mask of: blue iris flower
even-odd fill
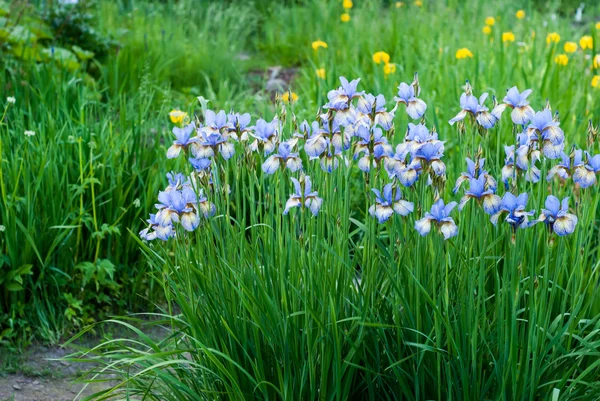
[[[430,132],[427,127],[423,124],[417,124],[409,123],[408,126],[407,133],[405,137],[405,142],[408,147],[408,151],[413,154],[417,151],[419,147],[426,143],[443,143],[438,140],[437,131]],[[443,153],[443,145],[441,150]]]
[[[425,113],[427,109],[426,103],[422,100],[418,98],[419,93],[415,93],[415,87],[402,82],[398,87],[398,91],[397,96],[393,98],[398,104],[402,103],[406,105],[406,112],[412,120],[420,119]]]
[[[304,176],[303,184],[304,190],[302,188],[302,184],[297,179],[292,177],[291,179],[294,185],[295,191],[290,197],[286,203],[285,209],[283,213],[284,215],[288,214],[290,209],[296,207],[305,207],[309,209],[314,216],[317,216],[322,204],[323,199],[318,197],[318,192],[312,190],[312,184],[309,176]]]
[[[228,121],[229,131],[232,132],[236,132],[240,136],[239,139],[243,141],[248,141],[248,133],[254,128],[250,126],[251,118],[250,113],[239,114],[241,113],[230,113],[227,117]]]
[[[191,144],[196,143],[198,139],[196,137],[192,138],[190,137],[194,131],[194,123],[191,123],[186,126],[182,128],[174,127],[172,131],[176,138],[173,143],[169,148],[167,152],[167,158],[171,159],[176,157],[180,154],[181,150],[185,149]]]
[[[402,195],[399,187],[394,189],[392,184],[386,184],[381,192],[377,189],[371,189],[376,196],[376,204],[371,206],[369,209],[369,213],[373,216],[377,218],[379,223],[382,223],[388,220],[394,212],[402,216],[406,216],[414,211],[414,203],[402,199]]]
[[[533,215],[536,211],[525,211],[528,198],[528,193],[522,193],[517,197],[508,191],[503,197],[499,210],[489,218],[494,225],[496,225],[499,218],[503,213],[508,213],[506,220],[512,227],[515,232],[520,227],[524,228],[528,226],[528,217]]]
[[[363,97],[359,98],[357,106],[357,111],[372,118],[375,124],[379,124],[384,130],[388,131],[393,127],[394,111],[388,112],[385,106],[386,102],[384,96],[380,94],[376,97],[371,94],[368,94]]]
[[[175,232],[171,224],[164,225],[160,225],[156,220],[156,214],[150,214],[147,220],[149,226],[139,232],[139,236],[144,240],[151,241],[156,239],[160,239],[164,241],[175,236]]]
[[[536,113],[531,119],[531,123],[528,127],[526,132],[529,136],[530,140],[534,142],[536,141],[541,143],[543,152],[545,156],[551,159],[555,159],[559,157],[564,148],[564,132],[559,126],[559,122],[553,120],[552,112],[548,109]]]
[[[503,101],[505,105],[513,109],[511,113],[511,118],[514,124],[520,125],[524,125],[534,116],[534,111],[527,100],[527,97],[531,94],[532,90],[530,89],[526,90],[521,93],[520,94],[516,86],[514,86],[508,90],[506,95]]]
[[[555,232],[559,236],[564,236],[573,233],[578,221],[577,216],[568,212],[569,211],[568,204],[568,197],[564,198],[561,203],[558,198],[550,194],[545,201],[545,209],[542,209],[542,213],[539,217],[537,221],[545,223],[551,232]]]
[[[455,184],[453,191],[456,194],[463,182],[472,179],[476,179],[481,176],[485,176],[485,183],[487,188],[495,192],[497,188],[497,183],[495,179],[483,168],[485,164],[485,158],[479,159],[477,163],[470,159],[471,158],[466,158],[467,166],[467,171],[461,173]]]
[[[233,156],[235,152],[234,144],[227,141],[227,136],[218,131],[202,131],[202,139],[192,145],[191,150],[195,158],[210,158],[215,156],[215,153],[219,153],[226,161]]]
[[[423,169],[423,165],[430,166],[434,172],[437,176],[441,176],[445,174],[446,170],[446,165],[440,160],[443,156],[443,142],[439,142],[435,143],[428,142],[419,147],[415,154],[415,159],[421,162]]]
[[[458,228],[452,217],[449,216],[451,212],[457,205],[456,201],[445,205],[443,199],[439,199],[431,208],[431,211],[426,213],[423,218],[415,222],[415,228],[421,236],[425,236],[430,233],[432,225],[433,223],[439,231],[443,234],[446,240],[457,235],[458,233]]]
[[[255,123],[254,132],[250,134],[256,139],[250,146],[251,151],[256,151],[261,147],[265,155],[272,153],[275,149],[278,140],[279,130],[279,121],[276,119],[270,122],[266,122],[264,119],[260,119]]]
[[[486,177],[480,174],[479,178],[469,178],[469,184],[470,188],[465,193],[458,206],[459,211],[462,210],[470,199],[475,199],[482,204],[485,213],[492,215],[499,211],[502,202],[500,197],[494,193],[495,191],[490,188],[486,189]]]
[[[267,174],[273,174],[280,166],[288,168],[290,171],[295,172],[302,168],[302,162],[297,153],[293,153],[292,150],[293,146],[288,142],[283,142],[279,144],[278,153],[272,155],[262,164],[262,170]]]
[[[597,181],[596,175],[600,172],[600,153],[592,157],[587,151],[586,153],[588,161],[585,165],[581,165],[576,168],[573,176],[574,182],[578,183],[582,188],[586,188],[594,185]]]

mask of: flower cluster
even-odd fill
[[[376,95],[357,90],[360,79],[350,81],[341,76],[339,87],[328,92],[327,101],[313,122],[304,121],[298,125],[293,116],[293,135],[285,136],[285,112],[269,121],[260,118],[251,126],[251,115],[205,109],[202,123],[198,117],[190,121],[186,113],[176,110],[170,113],[170,119],[177,125],[173,129],[174,141],[167,151],[167,159],[185,155],[192,170],[188,176],[178,173],[168,173],[169,186],[158,194],[157,212],[148,218],[148,227],[139,234],[146,240],[159,239],[166,240],[177,235],[177,223],[186,231],[194,231],[201,223],[203,218],[211,218],[218,208],[204,196],[216,193],[214,172],[224,171],[215,167],[238,154],[247,160],[260,160],[261,169],[265,176],[282,174],[291,180],[294,187],[282,213],[287,216],[293,208],[307,208],[313,216],[317,216],[324,202],[313,188],[311,177],[306,174],[307,163],[313,164],[325,172],[325,177],[342,166],[349,168],[353,165],[363,173],[367,184],[373,176],[382,186],[370,189],[376,197],[367,212],[380,223],[388,222],[394,214],[404,217],[422,210],[424,199],[420,199],[418,208],[403,195],[420,183],[415,192],[423,193],[423,188],[432,187],[436,195],[430,210],[417,219],[414,226],[419,234],[428,235],[434,226],[447,240],[459,234],[458,226],[450,214],[456,207],[461,213],[472,200],[481,207],[495,226],[503,215],[515,234],[517,229],[530,227],[539,221],[545,223],[552,234],[565,235],[574,231],[578,218],[569,212],[566,199],[559,205],[556,198],[550,194],[540,216],[533,219],[535,212],[527,209],[528,193],[515,194],[519,177],[533,183],[540,181],[541,170],[536,164],[543,158],[560,160],[548,173],[546,181],[572,179],[581,189],[596,184],[596,175],[600,170],[600,156],[577,150],[565,155],[565,135],[560,126],[557,113],[553,115],[548,103],[543,110],[536,113],[527,100],[531,90],[521,92],[515,87],[509,89],[501,104],[492,96],[492,109],[485,105],[488,93],[475,97],[471,84],[467,81],[464,92],[459,99],[460,111],[448,124],[459,124],[459,132],[464,133],[469,123],[483,138],[501,122],[503,112],[508,108],[515,132],[515,144],[505,146],[506,159],[501,172],[505,193],[500,196],[496,179],[486,168],[481,146],[473,159],[466,158],[467,169],[457,179],[452,193],[457,194],[464,183],[468,184],[459,202],[446,202],[438,195],[443,193],[446,180],[446,166],[444,162],[444,142],[439,139],[436,129],[427,127],[424,116],[428,106],[420,97],[420,83],[416,73],[411,84],[401,82],[391,110],[383,95]],[[394,120],[400,107],[411,120],[402,143],[393,144]],[[384,54],[379,54],[380,62],[386,62]]]

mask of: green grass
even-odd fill
[[[423,238],[412,228],[438,195],[447,202],[461,198],[451,193],[454,182],[481,145],[488,171],[498,178],[505,158],[502,145],[514,143],[514,130],[506,111],[500,125],[482,137],[469,127],[463,135],[446,122],[459,111],[458,100],[467,78],[477,94],[488,92],[501,100],[507,87],[532,88],[531,105],[539,111],[548,99],[559,113],[567,144],[599,153],[598,144],[586,145],[588,119],[598,123],[598,89],[591,87],[593,50],[578,50],[562,68],[553,61],[566,40],[577,41],[586,33],[600,40],[592,17],[599,7],[588,6],[582,23],[573,23],[551,7],[538,11],[533,3],[519,4],[507,1],[488,4],[472,1],[424,2],[423,7],[355,1],[348,24],[340,22],[341,1],[273,4],[166,2],[99,3],[95,10],[99,29],[116,32],[122,47],[100,65],[96,92],[69,76],[41,66],[25,66],[26,77],[5,72],[0,82],[17,99],[0,126],[1,168],[3,273],[19,270],[24,281],[3,296],[3,326],[30,338],[57,341],[69,327],[85,325],[100,312],[140,308],[152,311],[162,292],[167,301],[154,323],[172,327],[173,335],[156,342],[126,320],[120,322],[137,336],[110,339],[83,353],[104,365],[87,376],[96,381],[116,372],[123,384],[92,399],[132,396],[158,400],[290,400],[596,400],[600,391],[600,299],[598,295],[598,186],[576,190],[571,181],[546,183],[545,176],[556,161],[542,160],[542,182],[533,185],[520,178],[511,190],[531,193],[527,209],[539,212],[547,195],[570,196],[571,211],[580,218],[575,233],[563,239],[550,235],[542,224],[518,232],[513,245],[510,227],[502,221],[495,228],[475,202],[452,214],[459,227],[458,236],[446,242],[436,231]],[[422,179],[402,194],[416,206],[413,214],[380,224],[367,213],[374,200],[370,190],[390,182],[385,171],[360,172],[353,162],[328,175],[302,153],[304,168],[325,203],[317,218],[304,209],[281,215],[292,188],[288,170],[268,177],[259,168],[266,158],[238,143],[232,160],[217,159],[213,187],[203,186],[218,211],[192,234],[182,232],[167,243],[144,243],[136,237],[170,170],[191,172],[185,160],[165,160],[172,137],[166,113],[176,107],[201,116],[195,96],[211,99],[210,108],[252,113],[253,119],[279,117],[284,123],[282,138],[290,138],[303,118],[312,122],[329,89],[339,86],[337,77],[361,78],[360,89],[385,95],[389,110],[399,82],[410,82],[415,71],[419,72],[428,128],[434,127],[445,144],[446,183],[435,190]],[[270,104],[265,93],[253,93],[247,71],[275,64],[300,67],[291,89],[300,96],[294,105]],[[389,138],[394,145],[402,141],[409,120],[400,106]],[[371,57],[376,50],[389,53],[397,71],[387,76]],[[494,15],[497,21],[489,37],[481,33],[485,17]],[[465,46],[474,53],[471,59],[457,60],[454,52]],[[556,31],[562,36],[559,45],[546,45],[546,34]],[[515,43],[502,43],[501,34],[514,31]],[[314,52],[310,44],[319,38],[329,45]],[[525,21],[514,18],[518,7],[527,12]],[[316,78],[315,68],[326,68],[326,79]],[[238,60],[240,53],[250,54],[250,61]],[[29,138],[21,133],[32,129],[38,134]]]

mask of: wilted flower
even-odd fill
[[[283,142],[279,144],[278,153],[272,155],[262,164],[262,170],[267,174],[273,174],[279,167],[287,167],[290,171],[295,172],[302,168],[302,162],[297,153],[291,153],[292,145],[288,142]]]
[[[413,119],[420,119],[425,113],[427,109],[426,103],[422,100],[418,98],[420,90],[418,83],[418,78],[415,73],[415,81],[410,85],[403,82],[398,87],[398,93],[394,100],[398,103],[402,103],[406,105],[406,113]]]
[[[539,222],[544,222],[550,230],[550,232],[554,232],[559,236],[564,236],[573,233],[578,220],[577,216],[568,212],[568,197],[566,197],[560,202],[558,198],[550,194],[545,201],[545,209],[542,209],[542,212],[538,219]]]
[[[389,54],[383,51],[379,51],[374,53],[372,57],[374,62],[378,64],[382,63],[387,64],[389,63],[390,59],[390,58]]]
[[[526,90],[521,93],[520,94],[516,86],[514,86],[508,90],[503,102],[509,107],[513,109],[511,113],[511,118],[514,124],[523,125],[527,123],[534,114],[534,110],[526,99],[531,94],[532,90],[530,89]]]
[[[503,213],[508,213],[506,220],[516,232],[516,229],[523,225],[523,228],[527,227],[528,217],[533,215],[536,211],[525,211],[527,200],[528,202],[528,193],[522,193],[517,197],[508,191],[503,197],[499,210],[489,218],[494,225],[496,225],[499,218]]]
[[[315,51],[322,47],[323,48],[327,48],[328,46],[326,42],[319,40],[312,42],[312,47]]]
[[[472,58],[473,56],[472,52],[467,48],[461,48],[457,50],[455,55],[457,59],[459,59]]]
[[[558,43],[560,40],[561,39],[559,34],[555,32],[553,32],[548,34],[546,40],[547,44],[556,43]]]
[[[501,205],[501,198],[493,192],[496,190],[489,187],[486,188],[487,184],[485,175],[480,175],[479,178],[469,178],[469,184],[470,188],[466,191],[459,204],[459,211],[463,209],[467,202],[471,199],[475,199],[482,204],[485,213],[492,215],[498,211]]]
[[[450,216],[451,211],[457,206],[457,202],[452,202],[445,206],[443,199],[439,199],[432,207],[430,212],[427,212],[423,218],[415,222],[415,228],[419,233],[420,235],[424,236],[430,233],[432,224],[435,224],[436,228],[443,234],[446,240],[457,235],[458,233],[458,228],[454,221]]]
[[[195,124],[191,123],[182,128],[177,127],[173,127],[172,131],[176,138],[173,142],[173,145],[168,149],[167,154],[167,158],[171,159],[177,157],[180,153],[182,149],[186,149],[191,144],[197,143],[198,138],[190,138],[192,133],[194,132],[194,125]]]
[[[286,203],[285,209],[283,213],[286,216],[291,208],[304,206],[308,208],[314,216],[317,216],[322,204],[322,198],[317,197],[318,192],[312,190],[311,180],[309,176],[304,176],[304,179],[302,184],[293,176],[291,179],[294,185],[295,191],[290,197]],[[304,191],[301,188],[303,183]]]
[[[377,189],[371,189],[376,196],[376,204],[371,206],[369,209],[369,213],[373,216],[377,218],[379,223],[382,223],[388,220],[394,212],[402,216],[406,216],[414,210],[414,203],[402,199],[402,196],[400,188],[393,188],[393,184],[388,184],[384,186],[382,193]]]
[[[581,38],[579,42],[580,45],[583,50],[590,49],[590,50],[593,49],[593,39],[591,36],[587,35]]]

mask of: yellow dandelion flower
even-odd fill
[[[395,7],[398,8],[400,8],[404,6],[405,4],[404,2],[400,1],[399,1],[395,3]]]
[[[591,36],[587,36],[587,35],[581,38],[579,42],[581,48],[584,50],[593,48],[593,39]]]
[[[422,7],[423,4],[421,0],[415,0],[414,3],[415,6],[418,7]]]
[[[577,44],[574,42],[565,42],[564,47],[564,51],[567,53],[574,53],[577,49]]]
[[[596,29],[599,30],[600,30],[600,22],[597,22],[595,25]]]
[[[321,79],[325,79],[326,77],[326,72],[325,68],[319,68],[315,70],[317,77]]]
[[[178,109],[175,109],[170,112],[169,111],[169,116],[172,123],[176,124],[180,124],[185,120],[188,115],[184,112]]]
[[[312,42],[312,47],[315,51],[322,47],[323,48],[327,48],[328,46],[326,42],[319,40]]]
[[[513,42],[515,41],[515,37],[514,33],[509,31],[510,32],[503,32],[502,37],[502,42]]]
[[[524,10],[518,10],[515,15],[517,19],[521,20],[525,18],[526,14]]]
[[[600,75],[595,75],[592,79],[591,83],[592,87],[597,88],[599,88],[600,86]]]
[[[456,51],[456,58],[459,59],[472,58],[473,56],[472,52],[467,48],[461,48]]]
[[[596,69],[600,68],[600,54],[598,54],[594,56],[593,61],[593,67]]]
[[[560,36],[558,33],[554,32],[548,34],[546,40],[547,44],[556,43],[558,43],[560,40]]]
[[[351,18],[349,14],[347,13],[343,13],[342,15],[341,13],[340,20],[343,22],[349,22]]]
[[[343,0],[343,8],[346,9],[351,9],[353,7],[353,3],[352,0]]]
[[[536,35],[536,32],[533,30],[531,30],[531,38],[534,39],[535,39]]]
[[[555,63],[561,66],[566,66],[568,63],[569,59],[567,55],[563,54],[560,54],[555,57]]]
[[[485,24],[489,26],[491,26],[495,25],[495,18],[490,16],[485,19]]]
[[[486,25],[482,28],[482,32],[487,35],[491,34],[492,30],[490,26]]]
[[[281,100],[285,102],[285,103],[289,103],[290,101],[290,93],[288,90],[281,95]],[[297,93],[291,92],[291,102],[293,103],[297,101],[298,97]]]
[[[389,54],[383,51],[379,51],[375,53],[374,53],[372,57],[374,62],[378,64],[382,63],[387,64],[389,63],[390,58]]]
[[[383,69],[386,76],[395,72],[396,72],[396,65],[392,63],[386,63]]]

